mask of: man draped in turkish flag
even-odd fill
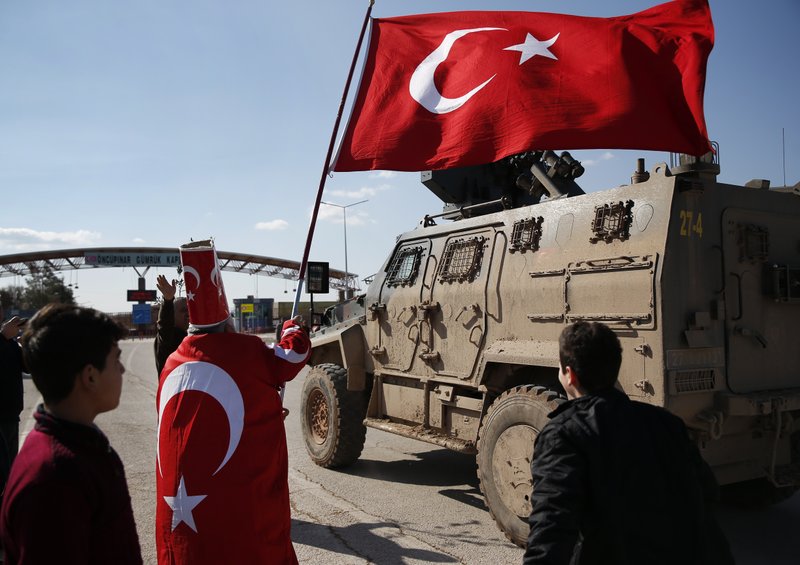
[[[191,327],[189,335],[167,361],[160,378],[157,400],[158,411],[156,543],[159,564],[191,564],[252,563],[297,564],[290,536],[287,448],[279,388],[298,374],[310,354],[310,340],[297,319],[285,322],[280,342],[268,347],[259,337],[233,333],[213,243],[204,240],[180,248]]]
[[[428,14],[373,20],[362,81],[334,168],[338,171],[381,169],[415,171],[490,163],[513,154],[535,149],[625,149],[662,150],[701,155],[711,150],[703,113],[706,62],[714,42],[714,32],[707,0],[677,0],[631,15],[608,18],[582,17],[547,13],[478,11]]]

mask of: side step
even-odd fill
[[[366,426],[413,439],[424,441],[433,444],[461,453],[468,454],[477,454],[476,444],[472,441],[455,438],[446,435],[429,428],[425,428],[421,425],[411,425],[403,424],[384,419],[367,418],[363,421]]]

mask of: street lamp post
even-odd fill
[[[341,205],[323,201],[321,201],[321,204],[325,204],[331,206],[341,208],[343,212],[344,240],[345,277],[345,282],[346,286],[345,293],[345,298],[347,298],[347,291],[349,291],[349,285],[350,277],[348,267],[347,239],[346,216],[346,212],[347,208],[367,202],[367,199],[347,205]]]

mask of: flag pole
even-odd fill
[[[304,251],[298,275],[297,287],[292,310],[292,318],[298,314],[298,307],[305,278],[306,270],[320,205],[323,194],[338,131],[354,71],[374,2],[374,0],[370,0],[364,19],[356,47],[347,78],[331,137],[330,142],[322,172],[310,223]],[[310,319],[309,324],[314,322]]]

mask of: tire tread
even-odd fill
[[[526,539],[515,539],[506,529],[500,518],[492,508],[486,486],[483,481],[481,466],[481,454],[485,438],[486,426],[492,419],[496,411],[513,396],[524,396],[539,404],[543,404],[548,413],[565,401],[559,394],[543,386],[529,385],[522,385],[506,390],[493,401],[484,418],[478,434],[478,454],[476,460],[480,491],[483,495],[490,514],[507,539],[519,547],[525,547]]]
[[[338,417],[335,423],[337,430],[337,440],[334,445],[332,454],[324,460],[318,460],[312,457],[317,465],[327,468],[339,468],[347,466],[355,462],[362,452],[366,437],[366,428],[363,422],[365,409],[365,401],[363,395],[347,390],[347,370],[333,363],[324,363],[315,367],[322,371],[329,380],[333,388]]]

